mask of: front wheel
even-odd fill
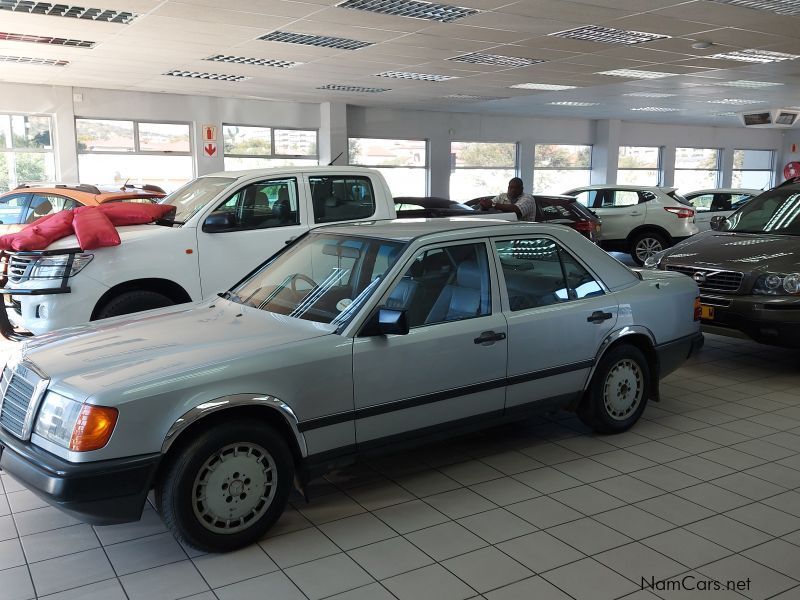
[[[291,452],[282,436],[266,424],[237,421],[221,423],[199,435],[171,459],[156,485],[156,501],[164,521],[176,537],[193,547],[206,552],[225,552],[246,546],[260,539],[279,517],[285,508],[293,481],[294,465]]]
[[[175,302],[170,298],[160,293],[148,290],[131,290],[122,293],[114,297],[105,303],[97,312],[96,319],[101,319],[130,314],[134,313],[173,305]]]
[[[639,234],[632,240],[630,253],[632,258],[637,265],[642,266],[647,258],[667,248],[668,244],[663,235],[653,232],[644,232]]]
[[[587,393],[578,409],[578,416],[586,425],[600,433],[614,433],[626,431],[638,421],[645,408],[650,392],[650,371],[648,363],[642,351],[630,344],[622,344],[608,351],[599,362]]]

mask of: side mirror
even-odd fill
[[[215,212],[208,216],[203,223],[201,231],[211,233],[229,231],[236,228],[236,222],[235,217],[232,213],[226,212]]]
[[[719,215],[711,218],[710,222],[710,226],[712,230],[719,231],[724,231],[728,229],[730,225],[726,217]]]
[[[381,307],[376,310],[369,319],[362,330],[361,335],[366,336],[391,335],[408,335],[409,329],[406,311],[386,308]]]

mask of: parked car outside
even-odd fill
[[[44,184],[40,186],[34,185],[22,185],[10,191],[0,194],[0,234],[14,233],[40,218],[47,215],[81,206],[95,206],[109,202],[155,202],[167,194],[158,186],[110,185],[99,186],[80,184]]]
[[[532,196],[536,202],[537,209],[535,221],[539,222],[564,225],[576,230],[593,242],[598,242],[601,228],[601,220],[595,213],[583,206],[570,196],[564,196],[533,194]],[[466,204],[471,207],[476,207],[483,199],[490,199],[495,196],[486,196],[469,200]],[[480,214],[493,211],[476,211]]]
[[[205,551],[228,551],[259,540],[282,512],[295,479],[302,487],[310,477],[360,454],[444,433],[484,427],[564,407],[575,411],[588,426],[602,433],[624,432],[638,421],[649,399],[658,398],[658,383],[703,344],[696,315],[697,284],[680,274],[651,271],[636,274],[577,233],[561,226],[476,219],[447,219],[376,221],[313,229],[220,297],[54,332],[25,342],[5,366],[0,384],[0,467],[48,502],[85,521],[105,524],[138,520],[151,487],[163,521],[180,540]]]
[[[793,183],[769,190],[750,200],[728,218],[720,217],[712,222],[712,226],[721,229],[703,232],[649,259],[646,267],[683,273],[693,278],[700,286],[703,328],[710,332],[749,338],[759,342],[793,348],[800,348],[800,228],[800,183]]]
[[[682,196],[696,209],[695,222],[700,231],[710,230],[710,222],[713,216],[721,216],[728,217],[750,199],[762,193],[763,190],[739,188],[719,188],[693,191]]]
[[[695,222],[695,210],[674,189],[651,186],[617,185],[593,185],[573,189],[564,193],[577,198],[580,203],[589,208],[601,218],[603,224],[599,243],[605,250],[629,253],[636,264],[642,265],[648,257],[698,232]]]

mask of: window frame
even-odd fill
[[[356,166],[368,168],[375,170],[379,172],[383,169],[411,169],[422,170],[424,174],[424,192],[423,196],[428,196],[430,192],[431,169],[430,164],[430,140],[426,138],[412,138],[378,137],[352,136],[348,135],[347,140],[348,145],[347,156],[347,162],[348,166]],[[424,166],[404,165],[379,165],[364,163],[353,163],[350,156],[350,139],[370,139],[392,141],[403,141],[422,142],[424,145]],[[397,195],[402,197],[402,194]]]
[[[646,172],[655,170],[657,174],[656,178],[656,182],[648,185],[660,186],[662,185],[664,174],[664,164],[663,160],[664,150],[664,146],[619,146],[619,148],[646,148],[650,149],[655,148],[658,152],[656,167],[620,167],[619,163],[621,156],[618,148],[617,157],[617,183],[620,184],[619,177],[619,172]],[[630,184],[634,186],[638,184]]]
[[[128,119],[109,117],[83,117],[75,116],[74,121],[76,134],[75,141],[77,154],[102,155],[112,155],[131,156],[135,155],[156,156],[193,156],[194,141],[194,137],[193,125],[191,121],[158,120],[144,119]],[[77,134],[78,120],[89,121],[110,121],[129,122],[133,123],[133,137],[134,149],[131,151],[109,150],[111,151],[93,150],[80,150]],[[172,151],[140,150],[140,141],[139,124],[169,125],[184,125],[188,127],[189,135],[189,147],[188,151]],[[196,169],[193,164],[193,176]]]
[[[554,172],[557,171],[577,171],[588,172],[590,179],[594,156],[594,143],[549,143],[541,142],[534,145],[533,169],[532,182],[533,194],[562,194],[563,190],[536,190],[536,174],[537,170]],[[537,166],[538,146],[557,146],[580,147],[587,147],[589,150],[589,157],[588,166],[572,167],[551,167]],[[578,185],[579,186],[569,185],[568,190],[577,187],[584,187],[584,185]],[[589,181],[585,185],[590,185]]]
[[[714,183],[707,187],[712,188],[719,188],[721,184],[722,174],[722,148],[705,148],[692,146],[676,147],[676,156],[674,164],[673,175],[674,183],[672,187],[679,189],[681,188],[677,183],[677,174],[682,171],[695,172],[716,172],[716,177]],[[714,150],[716,153],[715,169],[703,169],[682,167],[678,167],[677,152],[682,149],[701,150]]]
[[[287,127],[262,124],[229,123],[223,122],[221,131],[222,133],[221,138],[223,162],[226,157],[235,158],[258,158],[267,160],[278,159],[290,160],[299,159],[315,160],[319,163],[319,129],[313,129],[297,127]],[[270,129],[270,154],[249,154],[227,153],[225,150],[225,140],[224,131],[226,127],[234,127]],[[314,132],[316,153],[313,155],[291,154],[279,154],[275,152],[275,130],[295,131]]]
[[[519,142],[490,141],[473,141],[451,140],[450,145],[450,152],[451,162],[448,180],[448,187],[450,190],[453,186],[451,185],[453,177],[460,171],[513,171],[511,178],[520,176],[520,146]],[[488,166],[459,166],[456,164],[455,155],[453,151],[453,144],[481,144],[504,145],[514,145],[514,166],[500,166],[496,165]]]
[[[15,167],[9,178],[9,192],[21,185],[30,182],[17,180],[16,175],[16,154],[35,154],[50,155],[52,159],[53,176],[55,180],[59,180],[59,166],[57,158],[57,146],[55,138],[55,130],[54,115],[45,113],[30,113],[6,111],[0,111],[0,117],[9,117],[9,131],[10,137],[5,145],[0,145],[0,152],[5,156],[12,156],[11,162]],[[34,146],[14,147],[13,131],[10,122],[11,117],[27,117],[48,118],[49,124],[50,146]],[[7,158],[6,167],[8,169],[9,163]]]
[[[732,175],[731,179],[732,183],[731,187],[733,188],[733,176],[737,173],[743,174],[748,172],[761,173],[769,173],[769,181],[764,189],[769,189],[775,186],[775,171],[777,159],[777,152],[773,149],[745,148],[736,148],[734,151],[734,165],[732,169]],[[735,166],[735,162],[736,152],[768,152],[770,155],[770,168],[754,169],[737,169]]]

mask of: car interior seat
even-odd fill
[[[710,211],[714,212],[719,211],[728,211],[732,210],[732,202],[730,194],[715,194],[710,206]]]
[[[455,283],[444,286],[439,296],[425,319],[425,323],[434,323],[468,318],[483,314],[488,308],[488,286],[484,280],[488,275],[485,268],[481,269],[477,260],[463,262],[459,265],[456,274]]]
[[[331,180],[326,178],[319,180],[313,184],[312,197],[312,202],[316,223],[325,220],[326,207],[328,203],[328,199],[332,196],[331,189]]]
[[[45,215],[49,214],[53,211],[53,207],[50,201],[44,200],[36,205],[28,217],[26,221],[27,223],[31,223]]]
[[[278,198],[272,207],[272,212],[277,219],[279,224],[290,224],[294,222],[294,217],[291,210],[289,195],[289,190],[285,187],[281,187],[278,193]]]

